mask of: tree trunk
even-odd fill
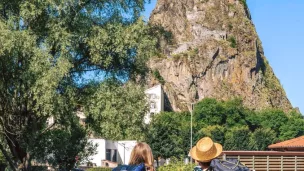
[[[22,167],[23,169],[21,170],[26,171],[30,171],[31,169],[31,161],[29,153],[26,153],[28,154],[24,157],[23,161],[23,165]]]
[[[28,163],[26,163],[28,159],[28,155],[25,151],[25,150],[21,148],[18,141],[17,141],[15,136],[11,135],[8,132],[6,139],[8,145],[10,149],[11,153],[15,159],[19,160],[20,162],[19,168],[16,163],[16,165],[15,170],[22,169],[20,170],[26,171],[28,171],[23,169],[27,169],[27,167],[23,167]]]
[[[0,149],[4,156],[6,160],[9,164],[12,170],[15,171],[17,170],[17,166],[12,160],[9,156],[5,149],[4,148],[0,142]]]
[[[0,165],[0,171],[5,171],[5,170],[7,166],[5,165]]]

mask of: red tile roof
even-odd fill
[[[279,143],[273,144],[268,146],[268,148],[272,149],[285,148],[295,148],[304,147],[304,136],[301,136],[299,137],[285,141]]]

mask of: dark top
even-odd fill
[[[121,165],[113,169],[112,171],[146,171],[146,168],[144,164],[139,164],[141,165]]]
[[[203,170],[200,166],[196,166],[196,168],[195,166],[193,171],[203,171]],[[214,171],[213,167],[210,166],[206,171]]]

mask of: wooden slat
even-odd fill
[[[247,155],[241,156],[242,155],[236,156],[232,156],[226,155],[226,158],[230,158],[239,159],[241,163],[245,164],[248,167],[252,170],[259,171],[268,171],[266,170],[273,171],[288,171],[292,170],[299,171],[303,170],[304,171],[304,157],[300,156],[276,156],[260,156],[262,155],[257,156],[251,155],[252,156]]]

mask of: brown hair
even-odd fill
[[[137,144],[132,151],[129,163],[131,165],[137,165],[143,163],[144,163],[147,168],[149,168],[149,171],[154,171],[154,166],[153,168],[154,160],[153,156],[152,151],[149,145],[141,142]]]

